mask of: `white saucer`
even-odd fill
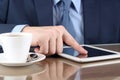
[[[37,59],[29,61],[30,62],[22,63],[7,63],[5,60],[4,53],[0,53],[0,63],[1,65],[10,66],[25,66],[30,65],[36,62],[44,60],[46,57],[45,55],[36,53],[28,53],[31,54],[35,54],[39,57]]]

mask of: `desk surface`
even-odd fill
[[[120,59],[116,59],[112,60],[103,61],[88,63],[79,63],[62,58],[58,57],[56,58],[48,58],[41,62],[36,63],[32,65],[24,67],[7,67],[0,65],[0,80],[120,80]],[[95,45],[95,46],[112,50],[120,52],[120,44],[112,44],[108,45]]]

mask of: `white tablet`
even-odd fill
[[[106,60],[111,59],[120,58],[120,52],[117,52],[105,49],[96,47],[89,45],[83,45],[83,46],[88,52],[88,54],[87,55],[83,55],[76,51],[72,48],[67,46],[68,47],[64,47],[63,52],[62,54],[58,54],[61,56],[68,59],[78,62],[88,62],[95,61]]]

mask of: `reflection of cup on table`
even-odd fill
[[[7,63],[22,63],[26,62],[28,56],[31,43],[32,39],[32,34],[28,33],[4,33],[0,34],[0,42],[2,46],[4,54],[5,60]]]
[[[40,74],[46,71],[46,68],[44,66],[44,64],[43,66],[40,62],[39,65],[34,64],[29,66],[23,67],[9,67],[0,65],[0,80],[32,80],[31,77],[31,75],[35,75]]]
[[[5,75],[4,80],[26,80],[27,76],[6,76]]]

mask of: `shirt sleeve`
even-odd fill
[[[12,30],[11,32],[21,32],[22,30],[26,25],[16,25]]]

